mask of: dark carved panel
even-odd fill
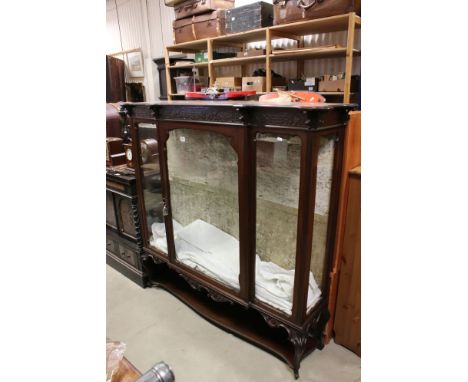
[[[113,196],[111,192],[110,191],[106,191],[106,223],[115,228],[117,225],[117,223],[114,208]]]
[[[201,284],[187,276],[181,273],[178,274],[194,289],[200,291],[204,291],[206,292],[208,297],[217,302],[225,302],[231,304],[234,302],[209,288]]]
[[[152,109],[148,106],[144,105],[146,106],[140,106],[133,109],[132,117],[137,118],[153,119],[154,118],[154,114]]]
[[[243,115],[239,111],[232,107],[194,106],[179,107],[169,106],[159,107],[157,111],[158,120],[172,120],[195,121],[214,122],[235,123],[242,124],[242,119]]]
[[[309,117],[307,111],[303,110],[299,110],[283,108],[270,108],[257,111],[256,114],[254,123],[258,126],[272,125],[273,126],[296,127],[301,127],[308,128],[315,127],[316,124]]]
[[[121,224],[120,229],[125,233],[135,238],[136,234],[135,224],[133,216],[133,211],[132,211],[130,199],[119,197],[117,195],[117,207],[120,220]]]

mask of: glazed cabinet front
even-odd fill
[[[145,246],[154,250],[163,256],[167,256],[168,252],[165,230],[164,215],[166,210],[163,199],[161,173],[160,168],[158,138],[157,126],[153,123],[145,123],[141,122],[135,124],[136,129],[133,135],[133,140],[137,143],[133,145],[134,151],[138,158],[131,158],[138,164],[137,168],[139,184],[139,188],[142,190],[140,199],[141,201],[143,236]]]
[[[169,220],[166,225],[172,231],[168,241],[173,243],[174,253],[174,262],[179,266],[226,291],[232,295],[240,295],[241,287],[241,252],[240,205],[239,142],[243,135],[242,129],[222,128],[194,127],[188,124],[173,124],[162,121],[159,125],[164,142],[165,161],[169,188],[168,193]]]

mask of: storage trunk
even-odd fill
[[[174,9],[175,15],[175,19],[181,19],[190,16],[209,12],[220,9],[229,9],[234,7],[234,0],[188,0],[178,5]]]
[[[226,33],[229,34],[271,26],[273,22],[273,5],[265,2],[257,2],[255,3],[232,9],[226,11]]]
[[[186,19],[176,20],[173,21],[173,26],[174,40],[175,44],[196,40],[193,28],[193,17],[191,17]]]
[[[214,37],[221,36],[226,34],[225,29],[225,10],[218,10],[210,13],[194,16],[193,15],[193,19],[194,31],[195,39],[201,39]]]
[[[360,0],[286,0],[273,0],[274,8],[274,25],[284,24],[309,19],[313,19],[326,17],[353,12],[360,14]]]

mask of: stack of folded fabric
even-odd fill
[[[198,219],[184,227],[177,222],[173,220],[175,246],[177,257],[179,261],[239,291],[239,240],[205,221]],[[289,314],[292,312],[294,277],[294,270],[287,270],[271,262],[262,261],[257,254],[256,259],[256,275],[255,282],[256,288],[255,292],[258,299]],[[167,247],[165,227],[163,223],[152,223],[153,236],[151,244],[167,253]],[[312,308],[320,298],[321,292],[311,272],[310,275],[307,305],[308,309]]]

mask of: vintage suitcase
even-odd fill
[[[164,0],[166,6],[170,7],[174,7],[182,3],[187,0]]]
[[[273,22],[273,8],[272,4],[264,2],[257,2],[232,9],[226,10],[226,33],[229,34],[271,26]]]
[[[177,44],[192,41],[196,39],[194,34],[193,25],[193,16],[188,18],[179,20],[173,20],[173,26],[174,42]]]
[[[201,39],[214,37],[221,36],[226,34],[225,29],[225,10],[218,10],[210,13],[194,16],[193,17],[193,22],[195,39]]]
[[[176,44],[195,40],[220,36],[225,35],[225,17],[224,10],[218,10],[206,14],[198,15],[183,19],[173,21],[174,39]]]
[[[284,24],[309,19],[313,19],[326,17],[353,12],[360,14],[361,0],[273,0],[274,8],[274,25]]]
[[[234,0],[187,0],[182,3],[178,5],[174,8],[175,15],[175,19],[180,19],[195,15],[209,12],[220,9],[229,9],[234,7]]]

